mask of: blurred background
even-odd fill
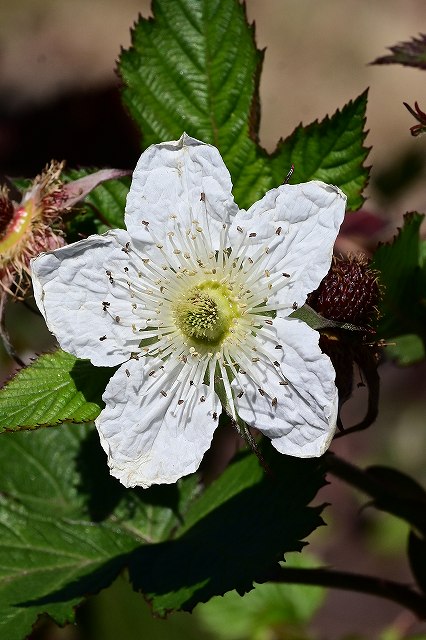
[[[407,210],[426,211],[426,138],[411,138],[409,128],[415,122],[402,105],[403,101],[426,108],[426,72],[397,65],[373,66],[368,63],[386,53],[387,47],[426,31],[426,7],[423,0],[377,0],[373,3],[356,0],[246,0],[249,21],[255,20],[258,47],[266,49],[260,92],[262,111],[260,142],[271,152],[280,137],[289,135],[298,124],[324,118],[370,87],[367,124],[372,170],[364,212],[375,215],[376,228],[358,226],[350,238],[354,245],[369,250],[379,241],[391,238]],[[133,167],[140,152],[138,137],[121,105],[115,66],[121,47],[130,46],[129,30],[139,13],[148,17],[150,4],[147,0],[14,0],[0,2],[0,175],[31,177],[39,172],[50,159],[67,160],[68,166]],[[194,637],[267,640],[308,637],[329,640],[353,637],[395,639],[423,631],[426,639],[426,627],[414,623],[413,617],[390,603],[351,593],[329,592],[322,607],[319,600],[309,611],[319,608],[303,633],[284,625],[277,610],[255,637],[249,629],[240,630],[241,635],[229,635],[229,627],[219,630],[211,620],[225,615],[212,607],[213,613],[197,613],[192,617],[182,614],[163,622],[152,622],[141,598],[130,592],[123,577],[115,586],[90,601],[79,613],[83,630],[79,635],[75,628],[41,630],[34,637],[52,640],[174,639]],[[392,464],[426,484],[426,430],[425,426],[426,368],[422,363],[403,370],[386,361],[381,366],[382,385],[379,420],[368,431],[337,440],[332,449],[359,464]],[[333,503],[324,513],[328,527],[313,534],[309,550],[335,568],[379,574],[399,580],[411,580],[403,555],[407,529],[390,516],[379,516],[363,506],[365,500],[334,480],[317,499]],[[34,350],[34,330],[28,331],[28,317],[23,321],[17,304],[11,306],[8,321],[14,340],[27,356]],[[366,389],[359,389],[343,415],[349,425],[364,413]],[[3,379],[13,370],[4,352],[1,361]],[[301,590],[295,598],[309,603],[312,590]],[[44,332],[44,347],[49,345],[49,336]],[[36,324],[42,333],[43,322]]]

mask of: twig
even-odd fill
[[[313,585],[359,592],[384,598],[393,601],[410,610],[421,620],[426,620],[426,597],[406,585],[389,580],[360,574],[354,574],[347,572],[321,568],[303,568],[281,567],[269,579],[274,582]]]

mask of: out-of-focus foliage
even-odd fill
[[[414,37],[412,39],[389,47],[391,54],[377,58],[372,64],[392,64],[397,63],[406,66],[415,67],[421,69],[426,69],[426,34],[419,34],[418,38]]]
[[[372,267],[379,271],[383,296],[380,305],[381,316],[378,327],[378,336],[392,343],[393,353],[401,363],[408,364],[423,358],[424,350],[424,345],[426,338],[426,310],[424,294],[426,290],[426,268],[424,256],[424,244],[420,238],[420,226],[425,216],[417,213],[410,213],[405,216],[404,225],[391,243],[381,245],[374,254]],[[414,334],[418,339],[410,338]]]

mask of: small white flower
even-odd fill
[[[223,403],[234,419],[238,418],[268,436],[278,451],[300,457],[319,456],[327,449],[336,427],[337,393],[333,367],[318,345],[319,334],[299,320],[287,318],[295,307],[304,304],[307,294],[316,288],[329,269],[334,242],[344,214],[345,197],[339,189],[317,181],[273,189],[247,211],[238,209],[232,197],[230,176],[216,148],[184,135],[179,140],[152,146],[142,154],[134,173],[126,208],[126,231],[114,230],[41,255],[31,263],[36,302],[63,349],[98,366],[120,366],[109,382],[103,397],[106,407],[95,422],[113,474],[126,486],[170,483],[196,470],[212,439]]]

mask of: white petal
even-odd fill
[[[128,231],[133,238],[147,243],[146,250],[155,252],[156,240],[166,246],[169,251],[168,233],[175,230],[175,215],[181,224],[184,231],[197,226],[203,229],[211,248],[219,248],[219,236],[223,223],[228,223],[238,210],[231,193],[232,185],[229,173],[217,149],[184,134],[179,140],[150,146],[141,156],[134,171],[131,187],[127,199],[125,220]]]
[[[141,335],[133,332],[132,323],[139,322],[133,311],[129,289],[123,284],[126,277],[135,275],[136,268],[127,254],[125,245],[130,239],[126,231],[117,230],[101,236],[95,235],[78,242],[41,255],[31,262],[32,275],[35,300],[51,332],[56,336],[61,347],[80,358],[89,358],[96,366],[114,366],[127,360],[133,351],[138,351]],[[123,272],[125,267],[129,269],[128,273]]]
[[[300,321],[294,319],[276,318],[274,322],[275,338],[266,338],[258,335],[260,360],[246,368],[247,374],[232,382],[234,389],[244,391],[243,395],[235,400],[239,416],[250,426],[255,427],[271,439],[275,448],[282,453],[298,457],[316,457],[322,455],[328,447],[334,434],[336,425],[338,398],[335,382],[335,373],[328,356],[322,354],[318,344],[319,334]],[[270,360],[260,355],[261,349],[260,344],[270,356]],[[284,375],[287,385],[280,385]],[[275,360],[280,366],[273,365]]]
[[[251,245],[246,255],[252,255],[262,246],[268,247],[269,250],[261,267],[272,274],[283,273],[291,275],[283,278],[283,287],[271,295],[270,302],[288,305],[290,311],[294,302],[299,306],[305,303],[307,294],[316,289],[330,267],[333,247],[338,231],[344,216],[346,197],[338,188],[318,181],[313,181],[296,185],[284,185],[270,191],[247,211],[240,211],[234,220],[230,234],[231,242],[240,242],[242,233],[236,227],[253,236],[246,241]]]
[[[180,373],[185,375],[184,367],[189,365],[167,362],[148,357],[123,364],[110,381],[103,396],[106,406],[96,421],[103,447],[107,454],[112,475],[116,477],[127,487],[138,486],[147,487],[153,484],[173,483],[183,476],[194,472],[198,467],[206,450],[210,445],[221,406],[215,393],[209,393],[209,388],[204,384],[189,386],[190,396],[186,395],[182,404],[177,403],[184,393],[179,384],[172,388]]]

